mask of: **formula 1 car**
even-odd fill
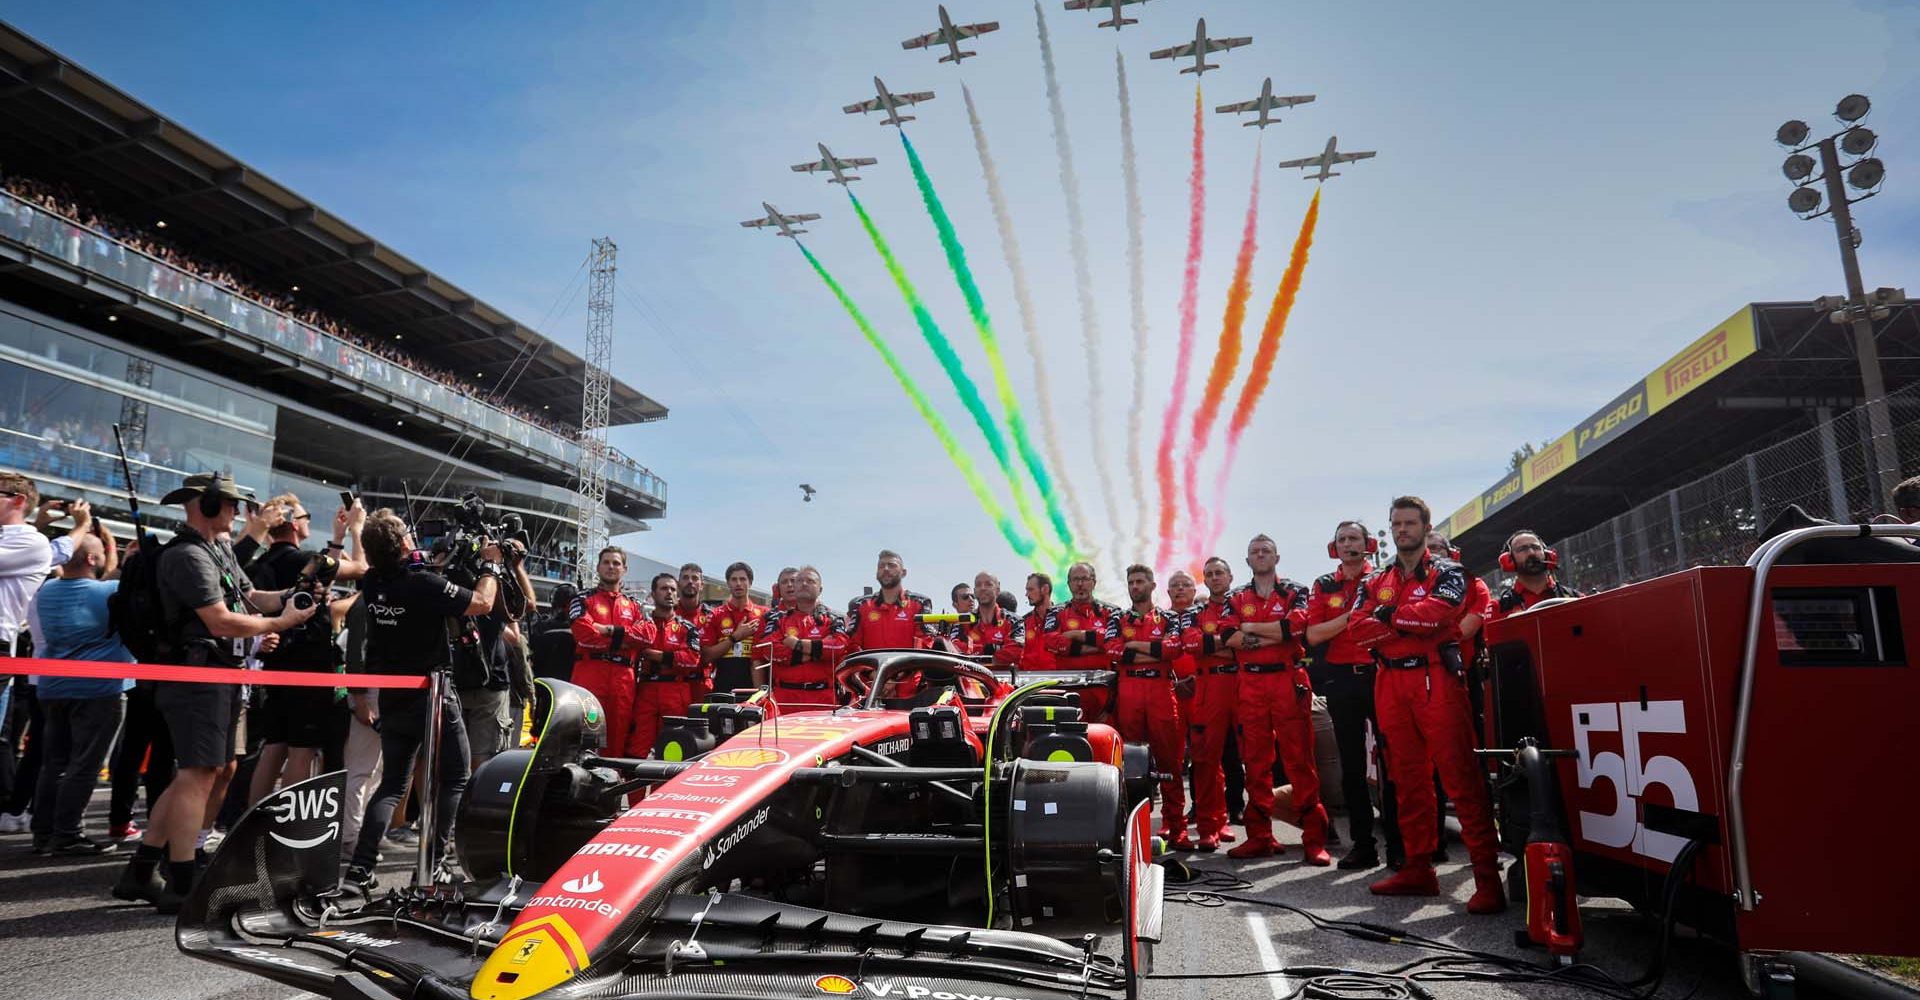
[[[1810,952],[1920,956],[1911,918],[1920,895],[1920,871],[1897,845],[1920,820],[1911,765],[1920,741],[1920,564],[1920,525],[1833,525],[1784,517],[1804,527],[1772,530],[1744,567],[1698,567],[1576,600],[1548,602],[1487,627],[1491,674],[1488,746],[1504,748],[1496,800],[1505,847],[1522,859],[1513,874],[1528,905],[1528,938],[1566,961],[1581,945],[1576,894],[1619,897],[1669,920],[1678,919],[1739,950],[1746,985],[1770,996],[1820,963]],[[1872,842],[1891,837],[1884,863]]]
[[[182,910],[175,935],[184,952],[334,998],[720,997],[1135,998],[1160,932],[1163,884],[1144,796],[1155,776],[1124,773],[1125,747],[1111,727],[1079,720],[1076,699],[1053,678],[1013,687],[979,662],[941,653],[901,650],[859,654],[835,678],[863,695],[849,708],[783,711],[762,692],[742,701],[717,700],[665,725],[654,759],[602,759],[604,716],[590,693],[566,683],[544,680],[552,707],[536,747],[497,755],[474,774],[454,835],[465,880],[364,894],[341,889],[337,873],[343,774],[318,776],[264,799],[235,826]]]

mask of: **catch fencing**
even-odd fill
[[[1693,481],[1663,493],[1591,529],[1552,543],[1560,557],[1559,580],[1585,593],[1600,591],[1699,565],[1740,565],[1760,542],[1759,530],[1789,505],[1797,504],[1811,516],[1843,522],[1864,521],[1881,512],[1873,509],[1873,481],[1878,478],[1865,406],[1835,414],[1811,429],[1751,453]],[[1886,396],[1901,470],[1920,468],[1920,383]]]

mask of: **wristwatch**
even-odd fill
[[[503,565],[498,562],[483,562],[478,565],[478,576],[492,575],[498,577],[502,577],[506,574]]]

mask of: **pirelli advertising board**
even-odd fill
[[[1670,358],[1666,363],[1574,428],[1539,450],[1496,485],[1473,498],[1437,527],[1452,539],[1515,500],[1537,488],[1698,387],[1720,375],[1756,351],[1752,306],[1747,306]]]

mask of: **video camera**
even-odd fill
[[[520,562],[531,540],[519,514],[507,511],[497,523],[488,523],[488,507],[478,494],[470,491],[461,497],[451,518],[423,518],[416,531],[419,541],[455,582],[470,586],[479,575],[481,550],[490,542],[500,543],[506,572],[499,581],[510,610],[524,605],[526,595],[520,593],[516,575],[512,571]],[[505,544],[517,540],[520,548]]]

